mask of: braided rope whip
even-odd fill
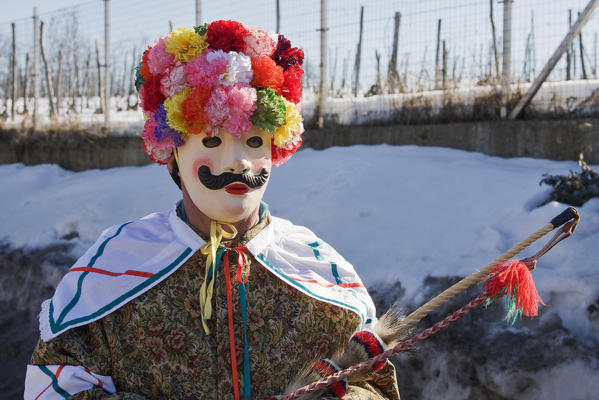
[[[488,276],[496,266],[504,263],[556,228],[561,226],[574,219],[574,223],[569,227],[571,235],[580,217],[575,207],[570,207],[549,222],[488,264],[469,275],[429,301],[406,317],[403,322],[406,328],[412,328],[433,311],[438,308],[457,295]],[[372,369],[373,365],[387,359],[392,355],[402,352],[433,335],[465,315],[474,308],[487,300],[488,296],[482,294],[446,318],[409,339],[404,341],[376,356],[303,387],[288,395],[281,397],[280,400],[291,400],[303,395],[326,387],[335,382],[340,381],[365,369]]]

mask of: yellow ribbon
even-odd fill
[[[236,228],[231,224],[223,222],[219,222],[212,220],[210,227],[210,241],[202,246],[200,250],[203,255],[207,256],[206,263],[205,278],[200,289],[200,303],[202,324],[206,334],[209,335],[210,331],[207,324],[207,320],[211,319],[212,309],[211,301],[213,294],[213,290],[216,273],[215,269],[216,261],[216,254],[222,239],[232,239],[236,236],[237,232]],[[222,228],[223,226],[227,226],[230,232]],[[209,275],[212,269],[212,273],[209,278]]]

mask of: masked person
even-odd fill
[[[27,368],[25,399],[92,398],[126,399],[261,398],[282,394],[299,372],[308,367],[324,376],[339,368],[323,359],[344,345],[354,333],[375,323],[374,304],[352,266],[330,246],[307,229],[270,215],[266,204],[261,201],[273,166],[285,163],[300,146],[303,129],[298,107],[300,101],[303,53],[282,36],[275,37],[235,21],[218,21],[192,29],[180,28],[145,50],[136,81],[146,121],[142,136],[144,149],[153,161],[166,165],[182,191],[182,200],[171,209],[107,229],[65,275],[52,298],[43,303],[40,318],[41,338]],[[356,398],[399,398],[393,366],[389,364],[357,385],[338,384],[326,394]]]

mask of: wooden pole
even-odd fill
[[[401,16],[401,12],[395,12],[394,19],[394,27],[393,44],[391,57],[389,61],[387,77],[388,92],[394,93],[399,84],[399,75],[397,69],[398,48],[399,32]]]
[[[510,93],[511,59],[511,36],[512,14],[512,0],[504,0],[503,19],[503,52],[502,59],[503,57],[502,70],[502,98],[500,110],[500,116],[502,119],[507,117],[507,107]]]
[[[75,78],[75,89],[72,96],[72,100],[71,104],[70,109],[77,112],[77,100],[82,102],[81,95],[81,86],[79,66],[78,57],[76,52],[73,56],[73,62]]]
[[[442,20],[438,18],[437,35],[436,45],[435,68],[435,76],[434,89],[439,89],[439,82],[440,64],[441,59],[440,61],[441,54],[440,56],[441,46],[441,30]]]
[[[566,80],[571,80],[571,73],[572,55],[571,46],[568,46],[567,50],[566,51]],[[571,29],[572,25],[572,12],[571,8],[568,13],[568,28]]]
[[[17,65],[16,42],[16,27],[15,22],[11,23],[12,31],[12,64],[11,62],[12,81],[11,90],[12,88],[11,99],[11,118],[14,122],[15,117],[18,85],[18,79],[17,74],[18,70]]]
[[[111,92],[110,49],[110,4],[110,0],[105,0],[105,55],[105,80],[104,78],[105,83],[104,87],[105,91],[104,100],[105,98],[104,115],[104,128],[109,130],[110,126],[110,108]]]
[[[326,79],[327,73],[327,0],[321,0],[321,17],[320,40],[320,83],[319,88],[318,111],[318,119],[317,123],[319,128],[324,127],[324,120],[327,91]]]
[[[279,33],[280,31],[280,1],[278,0],[276,0],[276,33]]]
[[[24,102],[23,112],[24,114],[28,114],[28,106],[27,102],[28,98],[28,85],[30,77],[30,67],[31,69],[29,53],[26,53],[25,68],[25,76],[23,82],[23,86],[22,90]]]
[[[102,66],[100,56],[99,48],[99,44],[97,39],[95,43],[96,45],[96,49],[97,71],[98,95],[100,98],[100,103],[99,110],[102,114],[104,111],[105,102],[104,97],[105,94],[104,89],[104,85],[102,71]]]
[[[90,90],[91,86],[89,80],[89,75],[91,60],[91,52],[88,52],[88,54],[85,65],[85,72],[83,82],[83,86],[85,90],[85,98],[86,96],[85,106],[88,110],[89,108],[89,99],[91,94],[92,94]],[[80,108],[81,112],[83,112],[83,102],[82,100]]]
[[[590,0],[574,25],[570,29],[570,30],[548,61],[525,95],[520,100],[510,114],[509,119],[513,120],[517,118],[522,110],[528,105],[543,83],[555,66],[563,54],[571,44],[574,39],[589,19],[593,11],[599,4],[599,0]]]
[[[582,76],[585,81],[588,78],[585,66],[584,59],[584,48],[582,34],[582,29],[579,33],[578,37],[579,41],[579,51],[581,64]],[[580,13],[578,13],[578,18],[580,18]]]
[[[490,19],[492,34],[492,40],[494,59],[496,76],[498,79],[500,75],[499,64],[499,58],[496,37],[496,30],[494,21],[493,8],[493,1],[495,0],[489,0],[490,8]]]
[[[33,119],[33,129],[34,131],[38,130],[38,110],[39,88],[40,64],[40,40],[39,36],[40,32],[40,24],[38,10],[36,7],[33,10],[33,20],[34,42],[34,46],[33,77],[32,75],[33,83],[33,94],[34,100]]]
[[[344,57],[343,64],[342,76],[341,85],[340,89],[342,90],[345,88],[347,77],[348,69],[349,53],[347,57]]]
[[[376,80],[375,89],[373,94],[380,94],[382,91],[382,82],[380,68],[380,54],[376,48],[375,51],[375,55],[376,63],[377,75]]]
[[[52,81],[52,77],[50,71],[50,67],[45,54],[44,41],[44,23],[45,22],[41,21],[40,26],[40,43],[41,57],[44,64],[46,83],[46,87],[50,112],[50,116],[55,116],[56,112],[54,98],[54,93]]]
[[[361,6],[360,17],[359,39],[357,47],[356,57],[354,69],[355,77],[354,93],[354,97],[357,97],[357,95],[359,88],[360,69],[361,59],[362,38],[363,36],[363,24],[364,6]]]
[[[448,52],[446,49],[446,42],[444,39],[442,42],[442,50],[443,54],[442,61],[442,89],[445,90],[447,89],[447,70]]]
[[[201,19],[202,21],[201,14],[201,0],[196,0],[195,3],[195,20],[196,26],[201,24]]]
[[[62,75],[63,75],[62,70],[62,50],[60,49],[58,53],[58,67],[56,83],[56,113],[59,114],[60,112],[60,106],[62,95],[63,78]]]

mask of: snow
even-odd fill
[[[330,243],[354,265],[367,286],[400,281],[406,292],[401,303],[418,305],[427,300],[420,295],[424,278],[428,276],[464,276],[483,266],[545,224],[564,209],[565,205],[554,202],[535,208],[548,194],[548,187],[538,185],[543,173],[563,174],[580,169],[575,162],[522,158],[506,159],[457,150],[429,147],[379,145],[332,148],[320,151],[309,149],[301,150],[287,163],[273,170],[265,198],[273,214],[306,226]],[[109,226],[169,208],[181,197],[165,168],[155,165],[71,172],[54,165],[27,166],[12,164],[0,166],[0,204],[4,205],[0,219],[0,239],[17,248],[35,248],[59,242],[71,241],[73,255],[80,255]],[[599,297],[599,199],[593,199],[580,208],[582,219],[575,234],[542,258],[533,274],[541,296],[550,308],[559,315],[565,326],[584,340],[591,340],[599,334],[586,315],[586,308]],[[521,254],[520,258],[532,255],[548,240],[549,235]]]

